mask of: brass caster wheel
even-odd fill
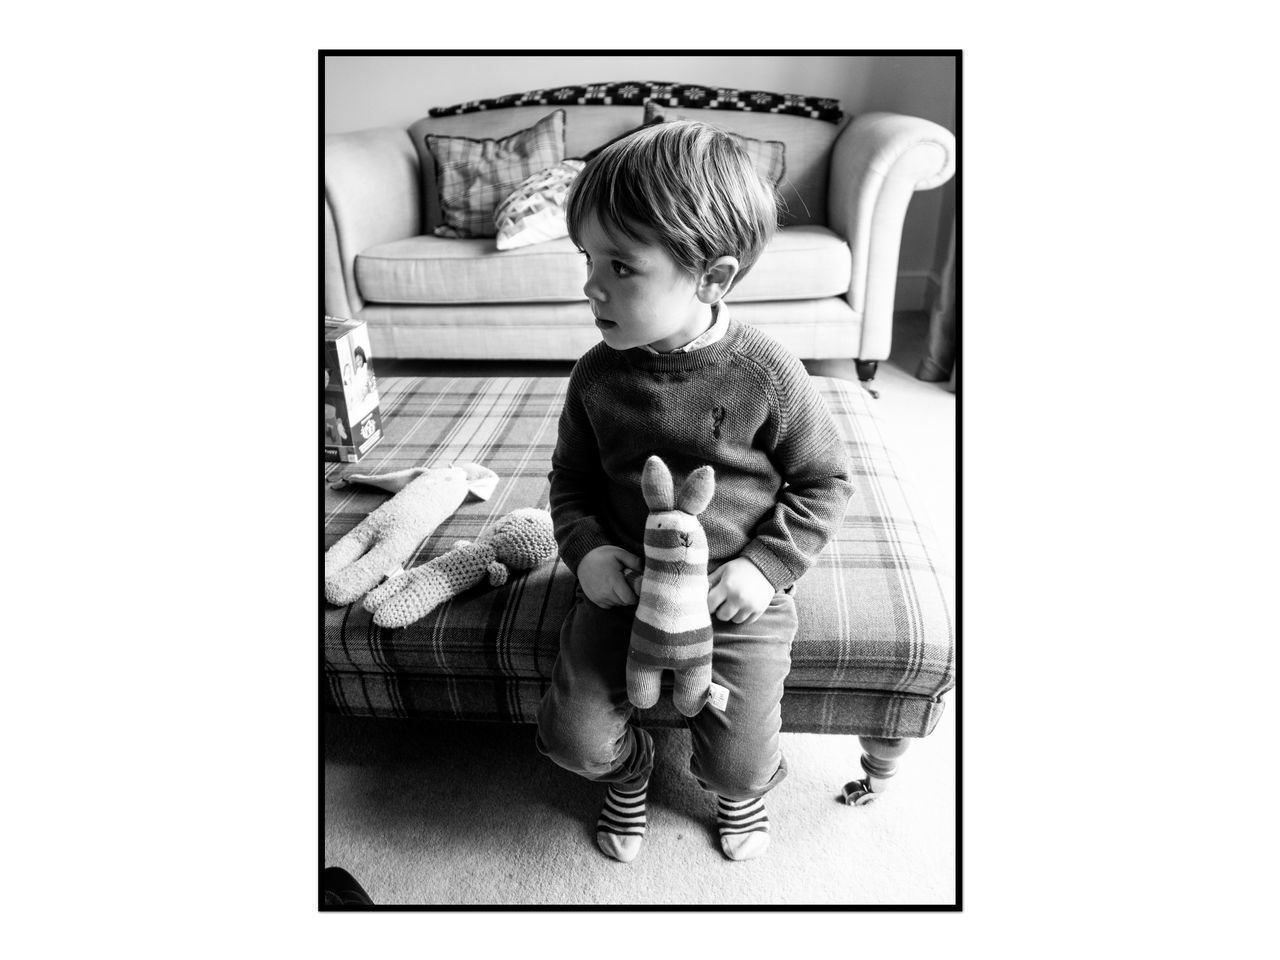
[[[879,795],[871,790],[866,779],[849,782],[844,786],[842,796],[843,802],[849,805],[862,806],[866,805],[877,799]]]

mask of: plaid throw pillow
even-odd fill
[[[773,140],[765,141],[748,137],[729,131],[724,131],[742,146],[755,165],[757,172],[775,188],[785,174],[785,143]],[[652,122],[691,119],[686,116],[672,112],[663,106],[652,101],[646,101],[644,108],[644,121],[646,126]]]
[[[565,211],[565,203],[570,185],[586,164],[580,160],[568,159],[525,180],[498,208],[494,216],[494,225],[496,229],[496,245],[499,250],[508,250],[566,236],[568,232]]]
[[[437,185],[444,223],[433,231],[437,236],[467,238],[495,236],[494,213],[498,205],[528,177],[555,165],[564,159],[565,111],[556,110],[532,126],[499,139],[478,139],[427,134],[427,146],[435,160]]]

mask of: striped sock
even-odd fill
[[[597,824],[597,843],[601,850],[610,857],[623,862],[629,862],[635,859],[641,848],[646,827],[646,802],[647,782],[638,789],[629,791],[620,790],[616,785],[609,785]]]
[[[763,797],[744,800],[733,800],[717,795],[717,825],[724,854],[731,860],[743,860],[761,856],[769,845],[769,825]]]

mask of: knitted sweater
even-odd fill
[[[850,464],[830,413],[800,361],[769,336],[730,317],[726,334],[715,343],[690,353],[652,354],[638,348],[618,352],[602,342],[587,352],[573,367],[552,461],[550,506],[562,560],[575,572],[584,555],[598,546],[615,545],[643,557],[647,509],[640,483],[646,459],[654,453],[662,457],[679,483],[695,468],[709,464],[715,471],[716,493],[700,519],[708,537],[709,571],[738,556],[750,558],[777,590],[790,585],[810,567],[844,514],[852,489]]]

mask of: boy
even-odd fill
[[[596,832],[601,851],[627,863],[642,845],[653,744],[649,733],[632,725],[624,671],[637,596],[629,578],[641,573],[646,506],[640,485],[645,460],[655,452],[669,465],[677,486],[696,467],[709,464],[715,472],[715,496],[700,518],[709,541],[709,606],[714,626],[713,680],[730,691],[724,710],[708,705],[688,721],[692,744],[691,771],[702,787],[717,794],[717,821],[723,853],[732,860],[760,856],[769,842],[763,796],[787,775],[779,745],[780,704],[797,622],[791,585],[809,568],[843,515],[852,490],[848,461],[831,417],[801,363],[772,339],[731,319],[721,298],[750,270],[773,233],[777,214],[774,194],[733,139],[699,122],[679,121],[647,127],[607,147],[577,176],[566,205],[570,237],[587,258],[586,294],[603,340],[579,359],[572,372],[552,461],[550,505],[561,557],[578,578],[578,596],[564,625],[551,685],[539,708],[537,747],[555,763],[608,787]]]

